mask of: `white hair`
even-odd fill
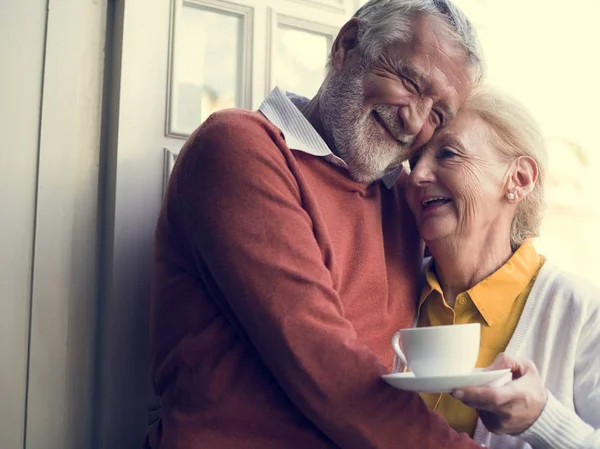
[[[358,48],[363,58],[368,64],[379,58],[384,49],[393,43],[408,42],[412,35],[411,17],[415,14],[429,14],[442,19],[455,39],[464,49],[476,72],[476,82],[483,78],[485,71],[482,52],[477,35],[466,15],[449,0],[371,0],[366,3],[355,13],[354,17],[359,18],[361,22],[359,26],[358,37]]]
[[[512,222],[510,239],[513,250],[517,248],[527,239],[539,236],[545,203],[545,186],[547,173],[548,157],[544,135],[537,122],[525,107],[512,96],[488,85],[480,84],[473,89],[463,107],[475,112],[492,128],[491,139],[495,147],[499,152],[510,160],[523,156],[528,156],[535,160],[538,170],[538,176],[534,188],[519,204]]]

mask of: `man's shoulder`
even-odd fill
[[[178,156],[176,163],[170,176],[170,184],[177,185],[179,189],[194,188],[199,178],[212,179],[214,187],[218,186],[224,191],[240,189],[250,189],[249,185],[254,185],[256,179],[285,179],[291,187],[295,184],[289,182],[298,176],[289,160],[295,157],[291,150],[286,145],[284,137],[280,130],[269,121],[259,112],[237,109],[229,109],[214,113],[198,128],[189,137]]]
[[[186,159],[188,162],[202,160],[202,165],[207,166],[214,164],[250,164],[258,158],[271,158],[283,159],[282,154],[287,148],[282,132],[259,112],[233,108],[213,113],[190,135],[180,154],[180,159]]]
[[[237,108],[231,108],[218,111],[211,114],[191,135],[190,140],[198,137],[203,138],[209,137],[214,138],[241,139],[247,142],[250,137],[255,137],[268,136],[281,131],[274,125],[260,112]]]

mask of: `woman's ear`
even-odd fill
[[[340,70],[346,60],[351,52],[356,49],[358,42],[358,33],[361,21],[359,18],[352,18],[341,28],[332,46],[331,53],[331,67],[335,70]]]
[[[521,201],[533,190],[537,181],[539,172],[537,163],[531,156],[519,156],[513,163],[512,172],[509,179],[508,192],[512,192],[516,201]]]

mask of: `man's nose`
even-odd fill
[[[417,136],[422,133],[424,127],[428,125],[430,121],[428,120],[432,109],[432,100],[428,98],[423,98],[412,102],[404,107],[399,108],[399,114],[403,124],[405,134],[413,136]]]
[[[423,146],[429,142],[433,136],[435,129],[435,125],[428,120],[423,125],[420,132],[416,135],[415,139],[412,145],[413,148],[419,148]]]

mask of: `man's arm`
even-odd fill
[[[288,167],[292,163],[272,142],[280,136],[271,136],[253,119],[245,118],[223,125],[219,121],[209,122],[186,146],[174,174],[173,187],[186,219],[186,232],[200,272],[209,272],[214,284],[212,294],[221,299],[223,307],[231,310],[265,363],[288,396],[305,415],[340,447],[351,449],[414,447],[425,448],[478,448],[466,435],[458,435],[437,415],[428,410],[418,395],[389,387],[378,378],[385,370],[374,353],[358,340],[352,325],[344,318],[343,307],[315,238],[311,219],[303,207],[299,188]]]

